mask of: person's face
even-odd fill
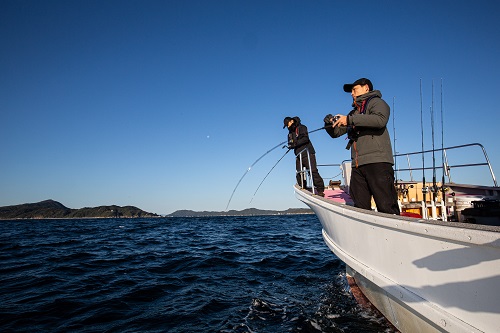
[[[290,128],[294,122],[293,120],[289,120],[287,126],[287,128]]]
[[[367,85],[355,85],[357,86],[353,86],[351,93],[351,94],[354,100],[357,97],[366,93],[369,92],[369,86]]]

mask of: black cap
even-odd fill
[[[287,127],[288,126],[288,122],[294,119],[290,117],[285,117],[284,120],[284,124],[283,128]]]
[[[343,88],[345,92],[351,93],[353,87],[357,85],[368,85],[369,87],[369,91],[371,91],[373,90],[373,86],[370,80],[366,78],[360,78],[353,83],[351,84],[344,84]]]

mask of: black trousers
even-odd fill
[[[354,206],[356,207],[371,210],[371,197],[373,196],[378,211],[386,213],[399,215],[400,213],[397,198],[397,194],[394,182],[394,171],[390,163],[374,163],[360,166],[357,168],[352,168],[351,178],[349,188],[350,195],[354,202]]]
[[[297,172],[301,171],[304,166],[307,170],[311,166],[311,171],[313,183],[314,186],[318,192],[324,192],[324,182],[318,171],[316,161],[315,154],[309,154],[310,160],[310,166],[308,161],[307,154],[302,153],[302,164],[298,155],[296,158],[296,168]],[[302,181],[301,177],[302,177],[300,173],[297,173],[296,177],[297,179],[297,184],[302,185]],[[304,182],[304,187],[306,185]]]

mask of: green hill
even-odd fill
[[[251,208],[239,211],[233,210],[219,212],[217,211],[201,211],[183,210],[179,210],[166,216],[168,217],[199,217],[222,216],[252,216],[275,215],[283,215],[306,214],[313,214],[312,210],[305,208],[291,208],[284,211],[268,210],[262,210],[254,208]]]
[[[118,218],[153,217],[158,217],[157,214],[146,212],[134,206],[125,206],[123,207],[114,205],[108,206],[102,206],[91,208],[71,209],[54,200],[46,200],[36,203],[29,203],[17,205],[0,207],[0,219],[32,219],[55,218]]]

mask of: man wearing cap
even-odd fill
[[[301,171],[303,167],[310,169],[315,190],[315,195],[324,196],[324,183],[318,171],[315,156],[315,150],[310,140],[309,139],[307,127],[301,123],[300,117],[284,117],[284,124],[283,128],[287,127],[289,131],[288,138],[288,148],[293,149],[296,156],[296,168],[297,173],[296,176],[298,185],[305,187],[305,183],[303,181]],[[307,152],[302,152],[306,147],[309,152],[309,161]],[[297,156],[301,152],[301,157]]]
[[[325,117],[325,129],[333,139],[347,134],[349,140],[346,149],[351,149],[352,169],[349,191],[356,207],[370,210],[372,195],[379,212],[394,214],[400,214],[396,190],[394,184],[393,156],[389,133],[386,127],[390,114],[390,109],[387,103],[381,99],[382,95],[379,90],[373,90],[372,82],[368,79],[362,78],[343,86],[345,92],[350,92],[353,99],[353,110],[346,115],[338,115],[334,117],[330,114]]]

